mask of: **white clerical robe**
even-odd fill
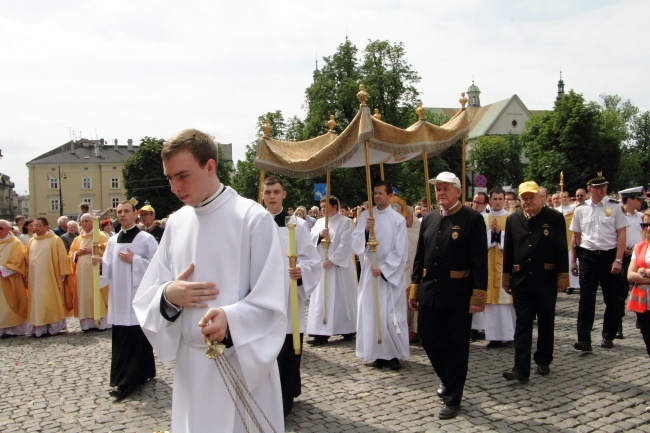
[[[301,267],[301,275],[302,285],[298,285],[298,300],[299,322],[300,332],[304,333],[306,328],[305,317],[305,304],[306,300],[315,288],[321,278],[322,270],[319,255],[311,241],[307,222],[297,217],[295,232],[296,237],[297,267]],[[289,256],[288,228],[286,227],[278,227],[278,231],[284,259],[286,278],[286,296],[287,325],[286,334],[292,334],[292,315],[289,291],[290,278],[288,276],[289,261],[288,254]]]
[[[102,260],[102,268],[101,287],[110,284],[107,319],[111,325],[132,326],[140,324],[132,306],[139,285],[158,248],[155,238],[147,232],[139,231],[131,243],[117,243],[119,234],[109,239]],[[134,253],[132,264],[123,261],[118,257],[119,252],[128,250]]]
[[[357,320],[357,296],[358,286],[353,259],[352,246],[352,235],[354,228],[352,220],[337,213],[329,218],[328,223],[330,243],[327,252],[327,257],[334,265],[325,271],[327,275],[326,306],[327,319],[323,324],[323,310],[325,293],[323,277],[319,282],[318,286],[310,298],[307,327],[307,333],[311,335],[321,335],[326,336],[351,334],[356,332]],[[317,247],[321,263],[325,261],[325,250],[323,244],[318,242],[320,233],[325,227],[325,218],[318,219],[311,231],[311,240]]]
[[[513,341],[515,328],[516,316],[512,302],[512,296],[506,293],[502,286],[503,251],[505,236],[506,219],[510,213],[504,208],[499,211],[494,210],[485,216],[485,222],[487,229],[488,267],[488,279],[487,300],[484,313],[484,319],[485,339],[489,341]],[[498,242],[492,240],[491,224],[494,219],[498,221],[501,231],[501,235]]]
[[[358,316],[356,346],[356,355],[367,361],[379,359],[389,360],[395,358],[404,359],[409,357],[409,349],[405,291],[403,274],[408,256],[407,226],[403,217],[389,206],[381,211],[375,206],[372,212],[375,220],[375,237],[379,244],[376,249],[377,265],[381,270],[382,276],[377,277],[379,297],[379,315],[382,344],[377,342],[374,283],[375,279],[372,275],[372,255],[366,243],[365,231],[368,212],[364,211],[360,216],[353,234],[353,251],[359,255],[364,255],[364,263],[361,270],[359,285]]]
[[[225,350],[225,354],[259,406],[278,432],[284,431],[284,424],[281,391],[276,359],[286,337],[286,271],[276,223],[266,210],[255,202],[241,197],[228,186],[218,197],[202,207],[184,207],[170,216],[158,251],[144,277],[134,301],[134,308],[144,331],[161,361],[168,362],[175,358],[172,424],[172,432],[246,432],[214,361],[205,357],[206,344],[197,324],[208,308],[184,308],[175,322],[166,321],[159,311],[164,287],[175,279],[192,263],[196,266],[187,281],[215,283],[219,293],[215,300],[205,301],[209,308],[222,307],[228,319],[228,327],[233,346]],[[264,428],[269,429],[259,412],[257,416]]]

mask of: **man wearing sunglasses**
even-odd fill
[[[617,200],[607,198],[607,181],[602,172],[596,172],[584,178],[592,197],[584,203],[576,207],[570,229],[573,233],[571,244],[573,251],[570,268],[572,274],[579,275],[580,289],[580,297],[577,324],[578,341],[574,345],[574,349],[582,351],[592,351],[591,340],[591,332],[594,320],[597,288],[601,284],[605,306],[601,347],[607,349],[613,348],[613,340],[616,336],[619,318],[621,274],[623,266],[623,257],[626,246],[626,228],[629,224]],[[577,258],[581,262],[578,269]]]

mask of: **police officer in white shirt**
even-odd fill
[[[620,313],[620,291],[623,263],[623,257],[626,247],[626,228],[629,224],[618,201],[607,198],[607,181],[602,172],[596,172],[585,178],[585,182],[591,195],[590,199],[576,207],[570,229],[573,233],[572,241],[571,272],[575,275],[579,275],[580,287],[580,296],[577,326],[578,341],[574,345],[574,349],[582,351],[591,351],[591,332],[594,320],[597,288],[601,284],[605,306],[601,347],[608,349],[613,347],[613,340],[616,336]],[[579,269],[576,259],[581,263]]]
[[[625,305],[630,286],[627,277],[627,273],[630,263],[633,249],[636,244],[642,241],[640,224],[643,222],[642,213],[639,211],[645,197],[645,192],[643,186],[637,186],[619,192],[623,204],[622,209],[625,216],[629,224],[626,230],[626,247],[623,259],[623,265],[621,283],[619,295],[621,300],[619,310],[620,320],[619,318],[616,338],[620,339],[624,338],[622,324],[622,318],[625,314]]]

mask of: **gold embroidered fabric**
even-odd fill
[[[373,165],[381,163],[399,163],[422,155],[422,151],[426,151],[428,157],[437,156],[468,132],[468,120],[466,111],[462,109],[444,125],[439,126],[420,120],[405,130],[388,124],[372,116],[369,107],[363,105],[353,120],[340,135],[330,132],[310,140],[291,142],[264,137],[259,140],[255,165],[260,169],[299,178],[307,178],[317,176],[339,167],[354,167],[365,166],[365,141],[369,140],[369,163]]]

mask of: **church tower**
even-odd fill
[[[316,67],[316,68],[313,72],[313,82],[315,83],[317,79],[317,78],[320,74],[320,72],[318,68],[318,62],[317,60],[315,61]]]
[[[474,84],[474,79],[471,86],[467,89],[468,105],[470,107],[480,107],[480,93],[481,93],[478,87]]]
[[[560,78],[557,85],[558,87],[557,98],[555,99],[559,100],[564,94],[564,82],[562,79],[562,71],[560,71]]]

